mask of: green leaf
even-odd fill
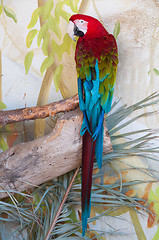
[[[26,45],[29,49],[31,45],[33,40],[37,34],[38,32],[38,30],[36,29],[34,29],[30,31],[29,32],[26,38]]]
[[[50,67],[53,63],[54,61],[54,59],[53,55],[48,55],[50,56],[46,57],[41,66],[40,71],[42,75],[46,69]]]
[[[60,45],[59,46],[53,38],[51,44],[51,45],[53,53],[57,55],[60,62],[62,59],[62,57],[65,52],[68,52],[66,53],[70,54],[70,50],[72,42],[72,41],[68,34],[66,33],[63,39],[63,43]]]
[[[55,70],[53,78],[54,82],[54,84],[57,92],[59,90],[59,86],[61,73],[63,69],[63,65],[61,64],[59,65],[58,66]]]
[[[64,2],[58,1],[60,2],[57,2],[55,9],[55,19],[57,23],[58,25],[60,21],[61,12],[63,11],[63,7],[65,4],[65,2]]]
[[[158,71],[155,67],[153,70],[156,75],[159,76],[159,69]]]
[[[1,135],[0,138],[0,149],[2,149],[2,151],[6,151],[8,148],[8,147],[5,141]]]
[[[47,20],[50,15],[51,11],[54,6],[53,0],[48,0],[50,1],[47,1],[43,8],[42,15],[42,16],[43,21],[46,21],[46,18]]]
[[[15,12],[10,8],[6,6],[5,5],[4,10],[5,14],[10,18],[12,18],[13,19],[16,24],[17,22],[17,20]]]
[[[62,33],[61,28],[60,28],[58,23],[57,23],[55,19],[51,14],[48,20],[48,26],[53,33],[54,31],[56,35],[61,41]]]
[[[64,3],[65,4],[70,7],[70,0],[65,0]]]
[[[33,51],[32,51],[28,53],[27,53],[25,57],[24,63],[25,67],[25,72],[27,75],[29,70],[33,59],[33,54],[34,56]]]
[[[61,11],[61,14],[60,14],[63,19],[65,19],[68,23],[69,21],[69,17],[70,19],[71,14],[66,12],[67,11]]]
[[[115,38],[116,40],[120,32],[120,22],[118,20],[115,24],[115,27],[113,31],[113,34]]]
[[[2,14],[2,10],[3,10],[2,4],[0,4],[0,16]]]
[[[76,214],[75,209],[73,208],[71,213],[70,216],[69,216],[73,223],[74,221],[74,223],[78,222],[78,220]]]
[[[75,13],[79,12],[78,11],[78,4],[79,0],[69,0],[71,10]]]
[[[52,51],[55,55],[56,54],[60,62],[62,60],[62,56],[65,51],[63,48],[62,44],[60,45],[59,46],[53,38],[51,42]]]
[[[155,68],[153,70],[156,75],[159,76],[159,70]],[[149,69],[148,74],[149,77],[151,71]]]
[[[46,22],[41,28],[38,34],[37,39],[37,44],[39,48],[41,43],[42,38],[44,38],[46,34],[46,32],[48,29],[48,25]]]
[[[70,54],[70,50],[72,42],[71,39],[67,33],[66,33],[63,39],[62,48],[63,46],[64,51],[68,53],[69,54]]]
[[[4,103],[0,101],[0,110],[5,109],[6,109],[6,105]]]
[[[53,38],[51,41],[51,46],[53,53],[57,53],[59,48],[59,46]]]
[[[46,55],[47,57],[48,53],[48,49],[49,45],[48,47],[49,43],[50,35],[47,31],[47,34],[44,36],[42,46],[42,50],[45,56]]]
[[[54,25],[56,22],[53,16],[51,15],[50,15],[47,22],[49,28],[53,33],[54,29]]]
[[[152,240],[158,240],[159,238],[159,226],[157,230],[157,231]]]
[[[27,27],[29,29],[33,28],[37,22],[37,21],[42,10],[42,8],[40,7],[35,10],[34,11],[32,14],[31,20]]]

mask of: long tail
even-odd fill
[[[82,195],[81,199],[82,203],[82,236],[84,236],[87,229],[87,220],[90,216],[91,204],[90,200],[91,196],[92,176],[93,168],[93,164],[95,153],[95,149],[96,141],[93,141],[93,140],[90,134],[89,134],[87,130],[83,136],[83,140],[82,157]]]

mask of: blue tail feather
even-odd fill
[[[96,156],[96,162],[97,160],[98,169],[102,167],[103,143],[104,126],[103,125],[104,113],[108,113],[110,111],[112,102],[113,94],[113,87],[106,93],[104,100],[106,101],[101,101],[101,97],[102,93],[99,93],[99,87],[108,75],[107,73],[104,79],[100,79],[99,76],[98,60],[96,60],[95,69],[95,80],[90,69],[86,72],[86,76],[84,79],[78,78],[78,84],[79,104],[80,108],[83,112],[83,121],[80,134],[83,136],[82,167],[82,226],[82,236],[84,236],[87,230],[87,220],[90,216],[91,206],[91,195],[92,177],[94,156]]]
[[[85,208],[83,212],[82,213],[82,236],[85,236],[85,232],[87,231],[87,222],[88,218],[90,218],[91,204],[90,202],[89,207],[89,209]],[[86,205],[87,207],[87,202]],[[91,203],[91,200],[90,201]]]
[[[103,146],[103,136],[104,128],[102,123],[97,139],[96,139],[95,154],[97,163],[99,170],[102,166],[102,162]]]
[[[96,140],[97,137],[100,131],[103,124],[104,114],[104,110],[102,110],[101,109],[100,114],[96,127],[92,137],[94,141],[95,140]]]

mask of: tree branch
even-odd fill
[[[51,133],[47,135],[42,137],[26,143],[22,143],[15,146],[0,154],[0,185],[1,187],[0,198],[3,198],[7,196],[6,192],[3,192],[4,188],[11,192],[18,191],[23,191],[35,186],[39,185],[45,182],[68,172],[80,166],[81,164],[81,159],[82,139],[80,135],[80,130],[83,118],[82,113],[79,109],[63,114],[57,121],[55,127]],[[104,136],[104,140],[103,149],[104,153],[112,152],[112,147],[110,138],[106,127],[105,125]],[[72,109],[72,101],[67,100],[62,103],[62,107],[58,104],[60,103],[55,103],[56,108],[46,110],[51,114],[59,111],[56,107],[60,107],[60,112],[65,110],[64,108],[66,101],[68,105],[69,105],[66,110]],[[76,106],[78,102],[76,98]]]
[[[56,102],[46,105],[38,107],[31,107],[20,109],[13,110],[7,111],[0,111],[0,124],[5,125],[11,123],[20,122],[18,121],[32,120],[45,118],[50,116],[54,116],[56,114],[60,112],[66,112],[72,110],[73,110],[77,107],[79,103],[78,99],[78,95],[75,95],[74,97]]]

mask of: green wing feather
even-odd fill
[[[118,60],[118,56],[116,42],[113,36],[113,35],[109,34],[107,37],[99,38],[101,39],[96,39],[90,43],[89,42],[85,43],[80,42],[79,47],[77,43],[76,53],[75,60],[76,58],[77,70],[77,74],[79,79],[79,76],[82,81],[83,82],[92,80],[94,86],[98,84],[93,82],[97,80],[96,75],[96,69],[95,71],[96,62],[98,59],[99,81],[99,87],[95,89],[98,90],[100,97],[100,102],[101,106],[105,113],[109,112],[111,108],[112,99],[113,95],[117,69]],[[92,108],[95,103],[95,101],[91,103],[90,102],[91,108]],[[93,45],[94,43],[95,47],[93,49]],[[91,50],[94,49],[94,51]]]

